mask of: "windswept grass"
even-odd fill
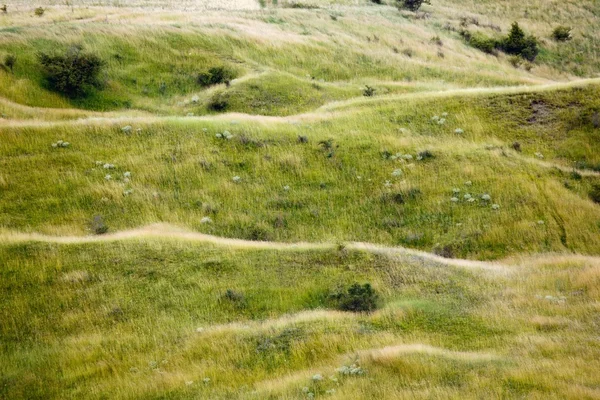
[[[401,103],[367,103],[330,119],[293,123],[180,119],[162,123],[133,124],[127,133],[125,120],[118,125],[84,125],[67,123],[46,127],[3,128],[0,147],[3,189],[1,226],[7,229],[59,233],[89,233],[92,219],[100,214],[111,231],[160,222],[170,222],[215,235],[256,240],[301,241],[367,241],[437,251],[451,257],[495,258],[523,252],[571,251],[598,254],[599,207],[587,196],[598,177],[569,172],[570,165],[593,166],[600,163],[591,112],[597,107],[597,86],[528,94],[414,99]],[[58,139],[71,143],[68,148],[52,148]],[[563,166],[566,171],[546,167],[548,162]],[[432,157],[416,160],[426,150]],[[513,150],[514,141],[520,142],[520,152]],[[446,119],[441,126],[434,116]]]
[[[0,247],[2,287],[0,372],[2,397],[12,398],[198,398],[307,398],[308,393],[339,399],[453,396],[465,398],[531,396],[571,398],[595,397],[599,350],[594,344],[598,272],[597,259],[530,260],[507,276],[474,275],[463,270],[346,251],[285,252],[219,249],[204,245],[153,240],[81,245],[56,245],[32,243]],[[385,307],[370,315],[326,311],[328,294],[353,282],[370,281],[381,295]],[[353,363],[361,370],[355,373],[335,371]]]

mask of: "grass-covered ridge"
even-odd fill
[[[596,168],[600,162],[593,118],[599,107],[596,84],[580,88],[530,93],[407,99],[403,102],[369,102],[340,110],[327,118],[310,120],[311,116],[288,120],[174,119],[146,124],[142,120],[95,125],[73,123],[3,128],[2,161],[3,212],[1,223],[4,229],[61,233],[89,233],[95,216],[101,216],[111,232],[162,221],[177,224],[210,234],[255,240],[300,241],[365,241],[420,248],[457,257],[494,258],[522,252],[570,251],[597,254],[600,250],[598,206],[589,196],[599,178],[593,170],[578,172],[570,168]],[[52,147],[59,139],[70,143],[69,147]]]
[[[594,397],[597,382],[598,350],[594,345],[594,302],[598,302],[598,264],[590,259],[526,260],[507,275],[489,275],[415,261],[399,260],[341,249],[316,251],[233,250],[189,243],[151,240],[80,245],[6,244],[0,248],[2,285],[1,330],[0,394],[9,398],[108,397],[115,398],[307,398],[307,392],[334,399],[411,396],[427,399],[433,393],[473,399],[491,393],[498,397],[524,396]],[[382,309],[368,316],[328,310],[327,296],[352,283],[370,281],[383,299]],[[361,369],[354,373],[338,368],[354,364]],[[584,352],[581,343],[591,343]]]

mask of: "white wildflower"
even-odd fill
[[[440,117],[436,115],[432,117],[431,120],[435,122],[437,122],[440,118]]]
[[[472,203],[476,201],[476,199],[472,197],[468,199],[467,198],[467,202]]]
[[[196,95],[191,98],[192,103],[196,104],[198,103],[200,99],[199,96]]]
[[[102,161],[95,161],[95,165],[98,166],[100,166],[104,164]]]
[[[133,189],[128,189],[123,192],[124,196],[127,196],[133,193]]]
[[[452,191],[455,195],[456,194],[460,193],[461,190],[458,188],[453,188]]]
[[[334,389],[330,389],[325,392],[327,394],[333,394],[337,391]]]
[[[403,154],[403,158],[406,160],[413,160],[413,156],[410,154],[405,154],[404,156]]]
[[[105,180],[107,180],[107,181],[112,179],[112,176],[110,174],[106,174],[108,175],[105,175]]]
[[[466,186],[471,186],[472,185],[472,181],[467,181],[463,184]]]
[[[237,176],[235,176],[232,178],[233,182],[237,183],[241,182],[241,177]]]
[[[423,157],[419,155],[419,156],[416,157],[416,160],[419,161],[423,160]]]
[[[464,130],[460,128],[457,128],[454,132],[457,134],[462,135],[460,134],[464,134]]]
[[[543,159],[544,157],[542,153],[537,152],[533,155],[536,155],[534,156],[540,159]]]
[[[446,121],[446,119],[444,118],[440,118],[442,119],[439,119],[438,123],[439,125],[443,125]]]
[[[445,112],[440,115],[445,118],[446,116],[447,118],[448,114],[449,113]]]
[[[113,169],[115,168],[114,164],[106,163],[103,166],[104,169]]]
[[[316,374],[312,376],[312,380],[315,381],[321,381],[323,380],[323,376],[320,374]]]
[[[207,384],[210,383],[210,378],[206,377],[203,379],[203,383]]]
[[[192,381],[187,381],[184,383],[188,386],[192,385],[194,382]]]
[[[126,126],[122,128],[121,127],[122,132],[126,133],[130,133],[132,131],[132,127],[129,125]]]
[[[538,220],[537,223],[539,225],[544,225],[545,223],[546,222],[542,220]]]
[[[485,201],[489,201],[491,200],[491,196],[489,194],[485,194],[481,196],[481,199]]]
[[[452,197],[450,200],[450,201],[455,203],[459,201],[460,200],[456,197]]]
[[[285,191],[289,191],[290,190],[290,186],[287,185],[283,187],[284,192]]]
[[[391,182],[388,180],[386,180],[384,184],[385,187],[388,188],[392,186]]]
[[[224,137],[223,136],[221,133],[218,133],[214,136],[217,136],[215,137],[220,139]]]
[[[56,143],[52,143],[52,145],[50,145],[54,148],[57,148],[58,146],[58,144]]]
[[[203,217],[200,221],[201,224],[207,224],[212,223],[212,219],[209,217]]]
[[[493,204],[492,207],[493,210],[497,210],[501,207],[497,204]]]
[[[468,200],[472,198],[472,196],[468,193],[467,193],[463,196],[465,200]]]
[[[233,137],[233,136],[229,131],[225,130],[222,135],[222,137],[228,140],[232,139]]]
[[[126,178],[130,178],[131,176],[131,172],[129,171],[125,171],[127,172],[124,172],[123,176]]]
[[[403,171],[400,169],[396,169],[392,172],[392,176],[397,177],[401,176],[403,175]]]

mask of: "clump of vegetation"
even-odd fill
[[[7,14],[8,8],[7,10],[7,5],[5,4],[0,8],[0,12],[1,11],[5,14]]]
[[[589,193],[591,200],[598,204],[600,204],[600,183],[594,183]]]
[[[217,67],[211,67],[208,71],[200,73],[197,78],[197,83],[201,86],[206,87],[223,83],[229,86],[231,80],[235,78],[235,73],[231,70],[223,66],[219,66]]]
[[[538,39],[532,35],[527,35],[518,24],[517,22],[513,22],[510,33],[506,37],[498,39],[490,38],[478,33],[474,34],[468,31],[464,30],[460,32],[463,37],[471,46],[489,54],[497,54],[497,50],[500,50],[507,54],[518,56],[528,61],[533,62],[539,53],[539,46]],[[517,67],[521,64],[516,66],[514,61],[510,62]]]
[[[97,235],[101,235],[107,233],[109,229],[107,225],[105,223],[101,215],[95,215],[93,219],[91,226],[93,232]]]
[[[14,66],[16,63],[16,56],[10,54],[6,56],[4,62],[4,66],[12,72],[13,72]]]
[[[398,0],[399,4],[399,7],[405,9],[415,12],[419,10],[423,3],[424,4],[430,4],[428,0]]]
[[[343,311],[358,312],[371,312],[377,309],[379,305],[379,296],[369,282],[362,285],[354,282],[347,290],[331,295],[331,299],[335,304],[336,308]]]
[[[371,97],[375,95],[376,91],[376,89],[368,85],[366,85],[364,90],[363,91],[363,96],[367,97]]]
[[[45,11],[46,10],[42,7],[39,7],[34,10],[34,14],[39,17],[42,17],[44,15]]]
[[[492,38],[489,38],[481,34],[477,33],[474,34],[466,30],[460,32],[462,37],[466,40],[468,44],[475,48],[488,54],[497,55],[498,41]]]
[[[554,29],[552,33],[552,37],[555,41],[562,42],[571,40],[572,38],[571,31],[573,30],[569,27],[565,26],[559,26]]]
[[[533,35],[526,35],[516,21],[512,25],[511,30],[507,36],[499,42],[499,48],[507,54],[518,55],[529,61],[534,61],[539,52],[538,41]]]
[[[383,0],[371,0],[371,2],[379,5],[383,4]]]
[[[82,53],[80,48],[69,49],[65,55],[51,55],[44,53],[39,54],[39,60],[49,87],[53,90],[69,97],[80,97],[85,95],[90,88],[98,88],[102,86],[99,78],[101,70],[105,64],[99,57],[93,54]]]

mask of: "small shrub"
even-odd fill
[[[104,222],[102,216],[98,215],[94,217],[92,223],[92,231],[97,235],[101,235],[107,233],[109,228],[108,227]]]
[[[498,44],[497,40],[490,38],[478,33],[473,34],[466,30],[462,30],[460,33],[467,43],[473,47],[488,54],[497,55],[497,48]]]
[[[375,95],[376,89],[368,85],[366,85],[364,90],[363,91],[363,96],[367,97],[371,97]]]
[[[246,301],[245,296],[241,293],[231,289],[227,289],[223,296],[223,299],[233,304],[237,307],[245,307],[246,305]]]
[[[379,297],[374,288],[368,283],[362,285],[355,283],[345,291],[331,295],[331,299],[336,303],[336,308],[343,311],[358,312],[370,312],[378,309]]]
[[[44,15],[45,11],[46,10],[42,7],[39,7],[34,10],[34,14],[39,17],[42,17]]]
[[[228,87],[231,80],[235,78],[235,73],[223,66],[219,66],[217,67],[211,67],[208,71],[200,73],[197,78],[197,83],[201,86],[206,87],[218,84],[225,83]]]
[[[563,26],[557,26],[552,33],[552,37],[555,41],[562,42],[571,40],[572,38],[571,31],[573,30],[569,27]]]
[[[598,204],[600,204],[600,183],[594,183],[589,193],[590,199],[594,202]]]
[[[435,158],[435,155],[429,150],[424,150],[418,153],[418,159],[420,160],[424,160],[431,159]]]
[[[222,112],[226,110],[229,106],[229,105],[228,101],[224,98],[220,96],[215,96],[208,105],[209,110],[215,111],[218,112]]]
[[[5,4],[0,8],[0,12],[1,11],[5,14],[7,14],[7,5]]]
[[[437,246],[433,249],[433,253],[444,258],[454,258],[454,249],[452,245],[446,245],[442,246]]]
[[[429,0],[398,0],[399,2],[399,7],[405,9],[415,12],[419,10],[423,3],[429,4]]]
[[[515,151],[520,152],[522,151],[521,146],[521,145],[518,141],[514,141],[516,142],[513,142],[512,147]]]
[[[71,97],[79,97],[85,95],[88,89],[92,87],[100,87],[99,75],[105,63],[97,55],[81,53],[79,49],[72,49],[64,55],[49,55],[45,53],[39,54],[39,60],[48,84],[51,89],[64,95]]]
[[[13,72],[13,69],[16,62],[16,56],[12,55],[7,55],[5,58],[4,63],[5,67],[9,69],[10,69],[11,72]]]

